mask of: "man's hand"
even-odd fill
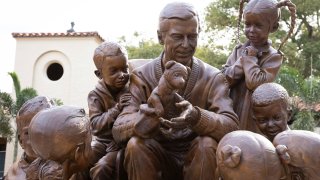
[[[119,100],[118,107],[120,111],[124,108],[123,107],[127,106],[129,105],[129,101],[131,98],[131,94],[129,93],[123,93],[125,94],[121,95]]]
[[[182,112],[179,117],[173,118],[169,121],[170,120],[161,119],[161,122],[164,126],[169,127],[175,129],[183,129],[189,127],[191,127],[197,123],[199,119],[199,114],[198,110],[194,107],[193,107],[191,103],[186,100],[179,101],[181,102],[176,103],[176,107],[180,108],[182,111]],[[179,96],[180,100],[183,99],[181,96]]]

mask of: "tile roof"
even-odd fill
[[[64,33],[62,32],[60,33],[12,33],[12,36],[15,38],[23,38],[44,37],[96,37],[103,42],[105,40],[97,33],[99,32],[68,32]]]

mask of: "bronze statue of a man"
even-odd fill
[[[216,163],[215,153],[217,146],[217,142],[227,133],[238,129],[238,117],[234,112],[232,106],[232,101],[229,97],[229,91],[227,82],[224,76],[215,68],[194,57],[193,57],[197,44],[200,28],[198,15],[194,7],[190,4],[179,2],[167,4],[160,13],[159,22],[158,37],[159,41],[165,48],[159,57],[132,71],[129,90],[133,97],[129,100],[130,104],[124,108],[122,112],[118,117],[113,127],[113,137],[119,143],[126,146],[124,161],[124,166],[128,174],[129,179],[206,179],[214,179],[215,175]],[[163,73],[165,65],[170,59],[192,68],[185,87],[178,93],[180,97],[173,108],[164,113],[164,117],[159,117],[155,111],[145,109],[141,112],[140,105],[147,104],[148,100],[153,89],[156,88]],[[167,119],[161,121],[160,118]],[[135,127],[139,123],[139,128]]]

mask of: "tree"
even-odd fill
[[[280,84],[285,88],[286,88],[289,94],[292,98],[292,102],[291,102],[293,113],[292,121],[294,121],[292,128],[294,129],[298,129],[313,130],[316,125],[320,123],[319,114],[315,109],[317,102],[320,102],[320,78],[315,77],[311,77],[304,79],[297,69],[287,66],[283,66],[277,77],[276,82]]]
[[[282,50],[285,56],[285,64],[295,68],[302,69],[302,76],[305,78],[309,77],[312,73],[316,76],[320,76],[320,19],[320,5],[317,0],[292,0],[292,2],[296,4],[297,8],[297,25],[290,39],[290,40]],[[230,42],[225,50],[231,51],[232,48],[236,42],[237,24],[238,14],[239,0],[213,0],[213,2],[207,7],[205,12],[206,30],[210,37],[209,43],[214,44],[220,41],[218,39],[226,39]],[[289,17],[290,17],[288,10],[283,8],[282,11],[282,16],[279,30],[271,35],[270,38],[275,42],[274,46],[278,48],[281,38],[286,35],[290,21]],[[243,33],[240,32],[242,43],[244,39]],[[230,41],[230,34],[234,41]]]
[[[12,139],[12,137],[14,133],[10,123],[11,117],[12,117],[11,114],[13,110],[13,101],[11,97],[8,93],[4,92],[0,92],[0,137],[6,138],[8,141],[9,143]]]
[[[16,97],[16,102],[15,100],[14,105],[13,112],[11,113],[11,117],[16,117],[17,112],[18,112],[21,107],[27,100],[32,99],[32,98],[37,96],[37,93],[35,89],[31,88],[26,88],[21,90],[21,87],[20,82],[18,76],[15,72],[9,72],[8,74],[10,75],[13,81]],[[15,134],[14,154],[14,161],[15,161],[17,157],[18,143],[17,130]]]
[[[315,0],[291,0],[296,5],[297,23],[292,35],[286,44],[282,49],[284,56],[284,61],[277,79],[277,82],[284,86],[288,91],[291,96],[296,97],[309,108],[302,109],[295,106],[295,119],[294,128],[301,129],[313,129],[313,127],[318,120],[319,115],[313,111],[311,106],[320,102],[319,95],[317,90],[318,86],[317,85],[320,73],[320,15],[320,4]],[[220,50],[230,52],[237,42],[237,25],[239,4],[239,0],[213,0],[205,10],[206,33],[208,33],[210,46],[217,46],[220,38],[230,42]],[[273,46],[277,48],[282,39],[287,33],[290,23],[290,13],[286,8],[282,8],[282,15],[279,29],[274,33],[270,34],[269,38],[274,42]],[[241,22],[240,33],[240,41],[244,42],[245,38],[242,32],[243,27]]]

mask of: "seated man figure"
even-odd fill
[[[256,88],[252,95],[253,117],[261,133],[265,136],[272,142],[275,136],[282,131],[289,130],[288,122],[291,117],[291,109],[289,103],[289,96],[285,88],[280,85],[276,83],[266,83],[261,85]]]
[[[224,76],[215,68],[194,57],[200,28],[198,15],[193,6],[186,3],[177,2],[166,5],[160,14],[159,22],[158,37],[160,44],[164,45],[164,51],[159,57],[132,71],[129,87],[132,97],[129,101],[129,105],[125,107],[116,120],[112,130],[114,139],[121,145],[126,145],[124,165],[130,180],[139,179],[214,179],[216,166],[215,153],[218,141],[227,133],[238,129],[238,118],[232,107],[232,101],[229,97],[229,91],[227,82]],[[164,70],[165,64],[171,60],[178,62],[190,68],[191,70],[184,88],[177,92],[176,104],[170,109],[165,108],[169,104],[163,104],[165,111],[163,117],[159,117],[153,108],[145,108],[153,89],[157,87]]]

